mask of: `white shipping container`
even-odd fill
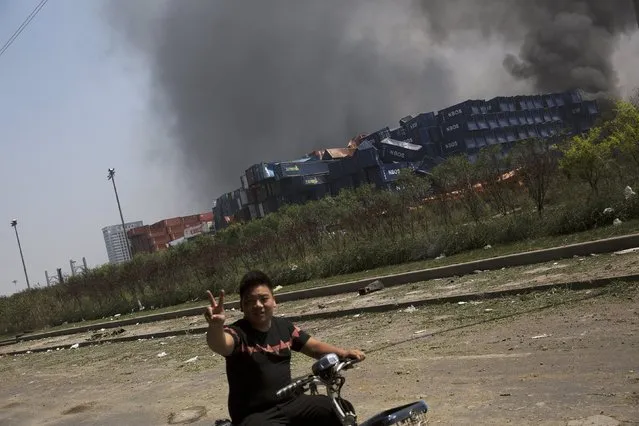
[[[188,239],[194,237],[203,233],[203,224],[199,224],[197,225],[185,228],[184,233],[184,238]]]

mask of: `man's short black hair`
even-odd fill
[[[239,288],[240,299],[243,300],[246,293],[256,286],[262,285],[266,285],[272,293],[273,291],[273,285],[271,280],[268,275],[261,271],[257,270],[253,270],[248,272],[242,277]]]

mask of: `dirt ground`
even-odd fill
[[[534,425],[639,424],[639,284],[616,284],[605,289],[575,292],[555,291],[466,304],[449,304],[418,309],[320,320],[299,324],[315,336],[342,346],[364,348],[368,354],[367,360],[348,373],[344,395],[356,405],[361,421],[383,409],[422,398],[429,404],[429,422],[435,424],[527,424]],[[166,425],[171,415],[193,407],[206,410],[206,415],[192,424],[211,425],[215,419],[226,415],[226,385],[223,359],[207,350],[203,334],[11,356],[0,356],[0,425]],[[304,374],[312,361],[296,354],[293,365],[293,375]],[[583,420],[597,416],[599,423]]]
[[[314,298],[278,304],[278,315],[293,315],[321,311],[327,312],[393,302],[401,303],[423,299],[477,292],[494,291],[540,285],[608,277],[629,274],[639,274],[639,252],[620,255],[609,254],[581,257],[519,267],[490,271],[480,271],[476,274],[420,282],[388,288],[365,296],[359,296],[355,292],[323,298]],[[53,347],[68,348],[75,343],[88,341],[101,333],[108,339],[115,329],[107,329],[24,342],[0,347],[0,354],[16,351]],[[118,336],[136,336],[174,330],[187,330],[204,326],[206,321],[199,315],[170,320],[126,326]],[[241,311],[227,311],[228,320],[232,321],[241,317]]]

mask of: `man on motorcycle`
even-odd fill
[[[230,325],[225,325],[224,302],[224,292],[222,291],[217,302],[211,292],[207,291],[212,305],[205,309],[205,317],[209,325],[207,332],[207,344],[215,352],[225,357],[227,378],[229,386],[228,407],[233,424],[240,426],[296,425],[339,426],[340,422],[334,412],[329,398],[322,395],[301,395],[284,400],[277,400],[276,392],[291,382],[290,362],[292,349],[316,359],[331,352],[341,357],[363,360],[365,356],[361,350],[345,350],[320,341],[310,336],[287,319],[273,316],[276,304],[273,292],[273,285],[269,277],[261,271],[250,271],[242,279],[240,285],[240,305],[245,317]]]

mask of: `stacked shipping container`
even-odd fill
[[[599,112],[596,101],[584,101],[579,91],[528,96],[498,97],[488,100],[469,100],[438,111],[404,117],[399,120],[399,127],[391,129],[386,127],[350,142],[348,148],[326,149],[314,151],[302,159],[287,162],[259,163],[250,167],[241,178],[241,188],[223,195],[217,199],[213,210],[217,229],[222,229],[234,219],[249,220],[262,217],[277,210],[282,204],[304,202],[339,193],[341,189],[372,183],[381,188],[390,188],[402,169],[427,171],[451,155],[464,154],[473,160],[482,148],[492,145],[502,145],[506,150],[519,141],[534,138],[548,138],[562,131],[572,134],[583,132],[591,128]]]
[[[134,255],[138,253],[150,253],[164,250],[168,247],[168,243],[178,239],[183,238],[187,229],[213,222],[213,212],[208,212],[182,217],[176,217],[159,221],[153,224],[132,229],[128,232],[128,236],[131,243]]]

